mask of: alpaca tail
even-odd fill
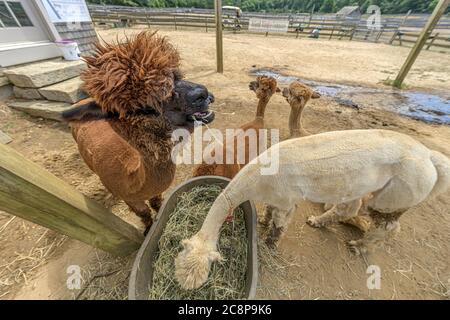
[[[430,195],[433,197],[445,192],[450,189],[450,159],[441,153],[436,151],[431,151],[431,160],[436,169],[438,176],[436,183]]]

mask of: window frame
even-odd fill
[[[12,10],[8,3],[8,0],[4,0],[0,0],[0,3],[3,3],[10,14],[14,20],[16,24],[16,26],[6,26],[0,18],[0,23],[1,27],[5,29],[12,28],[20,28],[35,27],[32,20],[20,1],[13,1],[9,0],[11,2],[16,2],[20,4],[23,10],[31,24],[30,26],[22,26],[22,25]]]
[[[22,4],[21,1],[3,0],[2,0],[8,7],[10,12],[12,13],[14,18],[21,28],[30,27],[34,27],[33,21],[31,19],[25,8]],[[22,25],[22,24],[18,17],[14,12],[11,6],[11,3],[18,3],[22,10],[30,24],[31,25]]]

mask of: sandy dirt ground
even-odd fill
[[[307,202],[301,203],[278,249],[278,256],[286,262],[282,269],[262,267],[260,272],[257,298],[292,299],[450,299],[450,194],[445,194],[414,207],[401,218],[402,231],[396,238],[386,243],[383,248],[364,257],[352,255],[346,246],[346,241],[362,236],[359,231],[349,226],[338,225],[322,229],[313,229],[305,224],[306,217],[322,213],[321,205]],[[299,39],[227,34],[224,38],[225,74],[215,74],[214,34],[185,31],[167,31],[163,31],[180,50],[187,79],[205,84],[216,97],[216,101],[212,107],[217,115],[212,127],[221,129],[234,128],[253,119],[257,101],[247,84],[254,78],[248,74],[252,67],[270,67],[308,79],[341,83],[349,83],[372,87],[382,87],[381,81],[393,76],[408,53],[408,49],[377,44],[342,41]],[[82,243],[0,211],[0,299],[126,299],[129,271],[134,257],[116,258]],[[14,139],[10,146],[70,184],[83,193],[111,208],[114,213],[140,228],[140,222],[122,201],[113,198],[82,161],[66,124],[34,118],[9,109],[4,103],[0,103],[0,128]],[[331,98],[324,97],[310,102],[305,112],[303,125],[312,134],[336,130],[380,128],[409,134],[429,147],[450,156],[450,126],[424,123],[371,107],[371,100],[360,104],[360,109],[343,107]],[[407,80],[409,87],[448,95],[450,90],[450,56],[433,52],[423,52]],[[279,94],[271,99],[266,114],[267,127],[280,129],[282,139],[287,139],[289,106]],[[82,290],[69,290],[66,285],[67,269],[71,265],[81,266],[83,278]],[[368,265],[378,265],[381,271],[381,289],[367,289]],[[184,165],[178,168],[173,186],[191,177],[192,167]],[[107,40],[136,30],[100,30],[100,35]]]

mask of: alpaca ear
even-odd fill
[[[208,258],[210,262],[218,261],[222,261],[223,259],[221,255],[218,251],[213,251],[209,253]]]
[[[315,91],[314,91],[311,97],[313,99],[317,99],[321,97],[321,94]]]
[[[74,105],[74,107],[66,111],[62,112],[62,118],[66,121],[77,121],[84,120],[88,118],[93,119],[97,119],[104,118],[108,115],[103,112],[99,105],[91,98],[89,98],[81,101]]]
[[[290,94],[289,88],[283,88],[282,93],[283,97],[288,98]]]
[[[277,93],[281,92],[281,90],[278,86],[275,91]]]

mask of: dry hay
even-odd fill
[[[134,254],[130,257],[122,258],[115,257],[109,254],[99,250],[95,251],[96,256],[94,261],[90,263],[82,269],[82,288],[78,292],[74,294],[73,298],[77,300],[127,300],[128,288],[129,277],[134,259]]]
[[[194,290],[183,290],[175,280],[174,271],[174,259],[182,249],[181,241],[194,235],[200,228],[212,204],[222,190],[218,185],[196,187],[180,196],[176,207],[171,214],[159,243],[160,250],[154,264],[154,271],[150,299],[217,299],[221,300],[230,299],[241,299],[245,297],[247,262],[247,234],[243,211],[239,208],[235,210],[233,222],[223,224],[219,238],[218,249],[224,259],[223,261],[212,264],[210,273],[207,282],[199,288]]]
[[[6,296],[12,292],[10,289],[19,284],[28,284],[30,279],[35,275],[39,267],[43,266],[55,252],[57,248],[62,246],[62,245],[68,237],[56,233],[45,228],[41,227],[42,233],[34,243],[36,244],[26,251],[18,249],[13,255],[9,261],[7,260],[4,264],[0,265],[0,299]],[[0,211],[1,216],[9,218],[6,223],[0,226],[0,235],[15,223],[20,223],[20,231],[26,233],[29,229],[30,223],[26,222],[21,219],[2,212]]]

